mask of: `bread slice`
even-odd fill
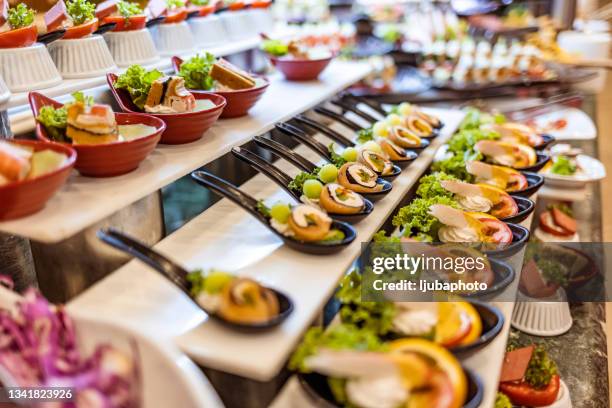
[[[255,86],[255,79],[243,70],[230,63],[224,59],[219,59],[212,67],[210,71],[210,76],[222,85],[234,90],[248,89]]]

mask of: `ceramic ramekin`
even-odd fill
[[[230,40],[238,41],[252,38],[255,34],[256,28],[253,26],[248,14],[249,10],[237,10],[239,11],[234,11],[222,13],[220,16],[228,36]]]
[[[568,303],[564,300],[566,299],[564,291],[560,288],[552,297],[541,299],[531,298],[519,292],[513,313],[511,322],[513,327],[521,331],[531,335],[549,337],[561,335],[569,330],[572,325],[572,319]]]
[[[160,24],[152,28],[151,31],[152,36],[157,49],[161,56],[172,56],[172,55],[188,53],[193,51],[195,44],[194,37],[188,24],[184,21],[178,23],[164,24]]]
[[[224,25],[220,17],[216,15],[210,15],[203,17],[198,17],[188,20],[188,23],[192,31],[195,42],[199,47],[207,47],[219,45],[227,41],[228,34]]]
[[[117,66],[103,37],[99,35],[91,35],[86,37],[77,39],[59,40],[49,44],[49,52],[61,75],[66,79],[77,79],[95,77],[117,70]]]
[[[104,38],[107,44],[111,54],[114,60],[119,67],[127,67],[134,64],[145,65],[153,63],[159,60],[159,55],[156,48],[149,30],[145,28],[140,30],[112,32],[104,33]]]
[[[0,49],[0,75],[12,93],[42,89],[51,87],[61,83],[62,78],[51,57],[47,49],[44,45],[38,43],[28,47],[16,48],[8,48]]]

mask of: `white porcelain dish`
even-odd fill
[[[544,133],[554,136],[558,141],[569,140],[591,140],[597,138],[597,131],[594,122],[586,113],[581,110],[576,108],[564,107],[564,108],[540,115],[534,118],[536,124],[539,128],[544,129]],[[565,127],[561,129],[548,129],[549,125],[559,120],[565,120],[567,123]]]
[[[248,14],[249,10],[237,10],[239,11],[221,13],[220,17],[222,21],[230,40],[238,41],[248,39],[256,35],[256,27],[254,27]]]
[[[259,32],[272,32],[274,28],[274,21],[272,13],[269,7],[264,9],[260,8],[256,8],[248,11],[248,17],[251,22],[251,26],[256,28]]]
[[[134,64],[145,65],[159,61],[159,55],[156,48],[149,30],[145,28],[140,30],[113,32],[108,32],[103,36],[116,63],[120,67],[127,67]]]
[[[541,171],[545,178],[545,183],[550,186],[554,186],[568,188],[579,188],[584,187],[585,184],[598,181],[606,177],[606,171],[604,165],[598,160],[590,156],[581,154],[576,157],[577,164],[581,170],[576,174],[569,176],[552,174],[549,169],[546,171]]]
[[[228,36],[225,25],[223,23],[220,17],[216,15],[209,15],[204,17],[198,17],[188,20],[188,23],[192,31],[197,46],[202,47],[207,47],[220,45],[226,41]]]
[[[78,79],[96,77],[104,75],[117,70],[117,66],[103,37],[99,35],[91,35],[86,37],[77,39],[59,40],[48,45],[49,52],[59,71],[63,78],[68,79]]]
[[[29,47],[15,48],[0,48],[0,75],[4,80],[10,91],[14,93],[45,89],[59,84],[63,80],[51,57],[46,47],[42,44],[36,43]]]
[[[157,49],[161,56],[170,56],[184,54],[192,52],[195,46],[195,42],[194,37],[187,22],[183,21],[183,22],[167,24],[160,24],[152,28],[151,31],[152,36]]]

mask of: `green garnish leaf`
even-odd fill
[[[260,48],[265,52],[271,55],[279,57],[288,54],[289,49],[287,44],[279,40],[264,40]]]
[[[558,155],[553,160],[553,164],[551,168],[551,173],[560,175],[564,175],[569,176],[575,174],[576,170],[577,170],[576,166],[568,157],[563,155]]]
[[[117,8],[120,15],[126,19],[132,16],[138,15],[142,15],[144,12],[142,8],[136,3],[135,3],[122,0],[117,3]]]
[[[265,202],[263,200],[259,200],[257,203],[257,207],[256,208],[261,214],[267,218],[269,218],[271,217],[270,208],[266,206]]]
[[[191,0],[190,3],[197,6],[205,6],[209,4],[210,0]]]
[[[330,159],[333,164],[338,168],[342,167],[346,162],[347,164],[347,160],[345,159],[335,151],[334,147],[334,143],[333,142],[329,144],[328,149],[328,150],[330,154]]]
[[[512,408],[513,406],[509,398],[504,394],[500,392],[497,392],[494,408]]]
[[[83,24],[90,21],[94,19],[95,15],[95,5],[86,0],[70,0],[66,2],[66,7],[67,11],[75,26]]]
[[[143,110],[151,86],[154,81],[164,76],[163,73],[155,69],[148,71],[144,68],[138,65],[132,65],[122,74],[118,77],[115,83],[115,87],[119,89],[126,89],[129,93],[133,102],[139,109]]]
[[[448,205],[455,208],[459,208],[457,202],[451,198],[444,196],[435,196],[427,199],[419,198],[414,199],[411,203],[406,206],[402,207],[392,220],[393,225],[397,227],[404,227],[404,236],[411,237],[420,234],[423,234],[432,240],[437,242],[437,230],[440,228],[441,224],[434,216],[429,214],[431,205],[438,204]],[[421,238],[426,238],[421,235]]]
[[[293,180],[289,183],[288,187],[293,190],[297,192],[302,193],[303,187],[304,182],[311,179],[318,180],[318,174],[321,168],[317,167],[311,172],[313,173],[301,172],[295,176]]]
[[[178,73],[178,75],[185,79],[185,85],[188,89],[205,90],[213,89],[214,81],[209,75],[212,67],[216,60],[216,58],[210,53],[207,52],[203,55],[197,54],[193,57],[183,62]]]
[[[34,23],[35,11],[31,9],[24,3],[19,3],[18,5],[8,10],[8,16],[7,20],[9,25],[12,30],[27,27]]]
[[[67,126],[67,109],[65,105],[57,109],[50,105],[46,105],[41,108],[39,114],[36,119],[44,126],[50,139],[60,142],[68,142],[65,135]]]
[[[435,172],[428,175],[422,177],[419,181],[419,186],[417,189],[416,194],[420,197],[426,199],[437,196],[444,196],[452,198],[454,194],[445,189],[441,186],[440,181],[445,180],[458,180],[455,176],[447,174],[443,172]]]
[[[236,278],[231,274],[213,269],[206,273],[201,269],[196,269],[189,273],[186,279],[191,285],[191,295],[196,296],[203,292],[210,294],[217,294],[221,292],[227,284]]]
[[[176,9],[184,7],[186,3],[186,0],[166,0],[166,5],[168,9]]]
[[[544,347],[537,344],[534,350],[525,375],[525,381],[529,383],[533,387],[537,389],[545,388],[550,382],[552,378],[557,372],[557,367],[555,363],[548,355]]]
[[[71,95],[74,99],[75,102],[81,102],[87,106],[90,106],[94,104],[94,100],[93,96],[85,96],[83,92],[79,91],[72,93]]]
[[[358,144],[363,144],[367,142],[368,141],[374,140],[373,129],[373,128],[369,127],[371,128],[362,129],[357,132],[357,138],[356,140]]]
[[[448,158],[441,161],[434,162],[431,167],[432,171],[437,172],[442,172],[455,177],[460,180],[468,182],[472,182],[474,178],[471,174],[467,172],[465,165],[466,160],[463,155],[456,154]]]

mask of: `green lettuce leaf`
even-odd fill
[[[115,83],[115,87],[119,89],[126,89],[129,93],[133,102],[139,109],[143,110],[151,86],[154,81],[164,76],[163,73],[155,69],[148,71],[144,68],[138,65],[132,65],[122,74],[118,77]]]
[[[215,63],[216,59],[212,54],[207,52],[203,55],[197,54],[193,57],[183,62],[181,65],[178,75],[185,79],[185,85],[188,89],[205,90],[211,90],[214,84],[214,80],[209,75],[213,64]]]

